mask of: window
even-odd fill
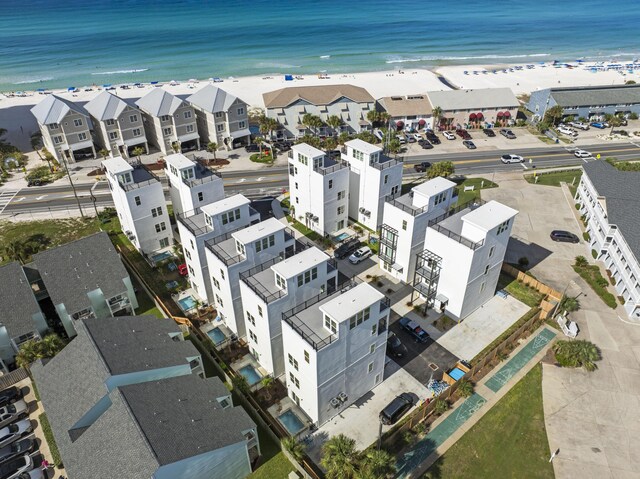
[[[225,128],[225,125],[223,124],[220,124],[216,125],[216,131],[219,132],[223,132]]]
[[[276,284],[279,288],[287,290],[286,289],[286,283],[285,279],[278,274],[277,273],[275,274]]]
[[[297,276],[297,286],[300,287],[304,284],[304,278],[302,274]]]
[[[298,204],[299,202],[299,201],[298,197],[295,197],[295,203]]]
[[[340,200],[344,199],[346,195],[345,191],[344,190],[339,192],[338,191],[338,195],[337,199]]]
[[[237,110],[237,114],[240,115],[244,115],[245,111],[244,107],[239,107]]]
[[[79,133],[78,135],[78,139],[81,141],[83,141],[87,139],[87,137],[86,133],[82,132],[84,133]]]
[[[221,307],[223,307],[223,302],[221,298],[217,295],[215,296],[217,304]]]
[[[224,112],[216,112],[215,114],[215,118],[223,118],[224,116]]]
[[[308,157],[305,156],[301,154],[298,154],[298,161],[303,164],[306,165],[308,165]],[[333,180],[329,180],[330,184],[332,181]]]
[[[161,223],[155,225],[155,229],[157,233],[161,232],[166,230],[166,226],[165,222],[161,222]]]
[[[484,273],[484,275],[487,275],[489,270],[489,266],[488,264],[485,268]]]
[[[350,326],[350,329],[352,329],[359,325],[363,322],[369,319],[370,315],[370,307],[368,307],[363,310],[357,313],[349,319]]]
[[[290,372],[290,380],[293,385],[294,383],[296,387],[299,388],[299,382],[297,378]]]
[[[298,183],[296,181],[294,185],[295,189],[299,189]]]
[[[389,179],[388,175],[385,175],[384,178],[384,183],[385,185],[388,184],[388,179]]]
[[[188,110],[184,112],[184,118],[186,119],[190,119],[192,116],[192,112],[189,110]]]
[[[304,358],[307,363],[310,363],[310,357],[309,352],[305,350],[304,353]]]
[[[187,133],[191,133],[194,132],[194,125],[192,124],[186,126],[186,131]]]
[[[373,371],[373,367],[374,363],[373,362],[368,364],[368,373],[371,373]]]
[[[82,119],[74,119],[74,126],[77,127],[81,127],[83,124]]]
[[[495,250],[495,246],[492,246],[490,249],[488,257],[491,258],[493,255]]]
[[[246,127],[246,122],[244,121],[239,121],[238,124],[238,128],[241,129],[245,129]]]
[[[446,192],[442,192],[435,196],[434,203],[436,206],[446,200]]]
[[[239,254],[244,255],[245,253],[245,245],[240,242],[236,240],[236,250]]]
[[[326,328],[334,334],[337,334],[337,323],[327,315],[325,313],[324,318],[324,324],[325,328]]]
[[[510,220],[508,220],[504,222],[498,227],[497,233],[498,235],[502,233],[507,230],[509,226]]]
[[[406,231],[407,229],[407,222],[408,221],[404,220],[402,222],[402,229]]]
[[[202,202],[204,198],[203,197],[203,192],[198,192],[198,201]]]
[[[371,335],[374,336],[376,335],[377,331],[377,324],[373,324],[372,327]]]
[[[164,122],[169,121],[171,117],[168,115],[164,115],[160,117],[161,121]]]
[[[257,344],[258,343],[257,338],[257,337],[253,331],[249,330],[249,336],[252,341]]]
[[[240,209],[239,208],[232,211],[225,213],[221,214],[222,220],[222,224],[227,224],[231,222],[233,222],[237,220],[241,217]]]
[[[224,282],[225,279],[225,273],[223,269],[220,269],[221,277]]]
[[[50,124],[49,125],[49,129],[52,130],[58,129],[59,127],[58,123],[52,123]]]
[[[342,215],[344,213],[345,209],[345,207],[343,206],[339,206],[337,209],[337,213],[338,215]]]
[[[353,149],[353,157],[358,160],[362,161],[364,159],[364,155],[363,152]]]
[[[305,270],[304,276],[304,280],[305,284],[310,282],[311,278],[311,274],[310,270],[306,271]]]
[[[212,275],[212,281],[216,289],[220,290],[220,284],[218,280],[214,277]]]
[[[482,284],[481,282],[480,291],[481,293],[485,290],[486,284],[484,281]]]
[[[141,200],[140,196],[136,196],[135,198],[134,196],[134,201],[136,206],[140,206],[141,204]]]
[[[155,217],[162,215],[162,207],[158,207],[156,208],[152,208],[151,213],[152,211],[152,216]]]
[[[184,251],[186,256],[189,260],[191,260],[191,256],[190,251],[186,250]]]
[[[142,135],[141,130],[140,128],[136,128],[132,130],[132,133],[134,137],[138,137]]]
[[[172,130],[169,126],[168,128],[164,128],[163,130],[163,134],[166,136],[171,135],[172,131]]]
[[[107,119],[105,122],[105,123],[107,126],[111,126],[115,125],[115,120],[111,119]]]
[[[258,312],[259,316],[263,317],[263,311],[261,305],[258,305]]]
[[[54,137],[53,138],[54,144],[59,144],[63,142],[63,137],[61,136],[56,136]]]
[[[169,246],[169,238],[165,238],[167,237],[163,238],[162,238],[159,240],[160,248],[165,248]]]
[[[296,395],[294,391],[291,391],[291,394],[292,398],[299,407],[300,404],[300,400],[298,396]]]
[[[130,123],[136,123],[138,121],[138,117],[137,114],[134,114],[129,116]]]
[[[317,277],[317,267],[313,267],[311,271],[311,280],[315,280]]]
[[[298,370],[298,363],[296,359],[290,354],[288,354],[288,360],[290,365],[296,370]]]
[[[371,344],[370,347],[370,354],[373,354],[375,352],[376,346],[375,344]]]
[[[192,239],[190,239],[190,246],[193,251],[194,248],[194,243]]]
[[[246,315],[248,322],[254,326],[255,326],[255,319],[251,313],[247,311],[246,310]]]

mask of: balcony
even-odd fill
[[[131,172],[133,182],[131,183],[125,184],[118,182],[119,186],[126,192],[145,187],[160,182],[160,179],[147,168],[144,164],[139,162],[132,164],[133,168]]]
[[[474,251],[484,245],[484,239],[476,242],[471,241],[452,229],[461,230],[462,226],[462,218],[466,213],[474,210],[487,202],[479,199],[475,199],[450,210],[447,212],[433,219],[428,222],[428,227],[431,228],[447,237],[452,239],[462,245]],[[448,227],[443,226],[446,223]]]
[[[428,305],[432,304],[436,296],[442,262],[441,257],[427,250],[423,251],[416,256],[416,267],[412,285],[414,292],[425,298]],[[414,301],[413,293],[410,300]]]
[[[385,197],[385,201],[395,207],[400,209],[405,212],[413,216],[417,216],[424,212],[428,210],[428,204],[420,208],[413,206],[413,194],[411,193],[402,195],[398,194],[394,195],[388,195]]]
[[[313,170],[318,173],[324,176],[335,172],[348,167],[348,163],[340,159],[336,161],[325,157],[322,165],[314,165]]]
[[[381,171],[387,169],[396,165],[403,165],[403,158],[392,158],[384,156],[380,156],[380,161],[376,162],[370,162],[369,165]]]
[[[196,165],[195,170],[196,177],[190,179],[182,178],[183,183],[189,187],[193,187],[197,185],[200,185],[208,183],[217,179],[221,179],[222,175],[217,171],[209,168],[202,164],[201,162],[204,158],[195,157],[195,155],[192,155],[192,159]]]
[[[179,222],[196,237],[200,236],[204,234],[213,232],[213,230],[206,222],[204,213],[201,213],[200,208],[198,208],[182,213],[176,214],[177,221]]]
[[[390,300],[389,298],[385,296],[381,301],[380,304],[380,311],[381,313],[385,311],[390,308]]]
[[[381,228],[380,239],[379,258],[383,261],[389,264],[393,264],[395,261],[398,237],[398,231],[385,224],[383,224]]]

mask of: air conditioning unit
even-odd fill
[[[340,392],[337,398],[343,403],[347,401],[348,397],[344,392]]]
[[[318,222],[319,221],[319,217],[317,216],[313,216],[312,220],[315,222]]]
[[[364,215],[368,217],[371,216],[371,212],[367,210],[365,210],[364,213]]]
[[[338,408],[340,405],[340,401],[336,398],[332,398],[330,402],[331,406],[334,408]]]
[[[359,210],[359,212],[364,214],[366,211],[367,210],[363,207],[360,207]]]

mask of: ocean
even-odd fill
[[[171,0],[3,0],[0,12],[0,91],[9,91],[133,82],[162,81],[231,76],[356,72],[456,64],[532,63],[555,60],[624,60],[640,57],[637,28],[640,23],[640,2],[632,0],[582,0],[578,1],[536,0],[452,1],[434,0],[402,4],[389,1],[291,0]]]

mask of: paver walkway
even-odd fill
[[[551,330],[543,326],[531,339],[519,347],[508,362],[498,371],[480,381],[476,386],[476,392],[468,398],[437,423],[425,437],[416,443],[412,449],[401,457],[397,462],[397,478],[403,479],[416,478],[426,471],[435,461],[469,429],[523,377],[542,357],[553,339],[557,336],[557,332]]]

